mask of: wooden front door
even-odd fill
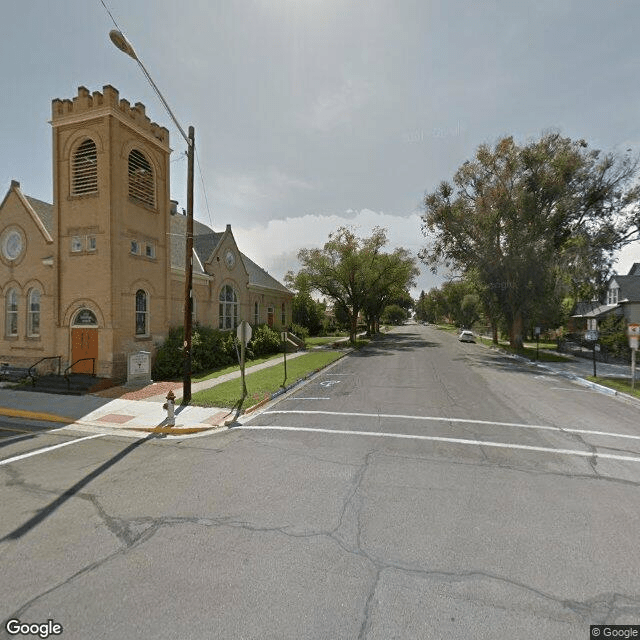
[[[98,328],[77,327],[72,329],[72,364],[83,358],[95,358],[96,362],[98,358]],[[94,363],[90,360],[84,360],[74,365],[72,369],[72,373],[94,373]]]

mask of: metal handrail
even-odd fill
[[[31,378],[32,386],[35,386],[35,377],[32,372],[32,368],[33,369],[40,363],[46,360],[51,359],[58,359],[58,375],[60,375],[61,360],[62,356],[58,355],[59,356],[54,356],[44,357],[39,360],[28,368],[27,377]]]
[[[63,375],[67,381],[68,389],[70,391],[70,380],[68,372],[74,366],[80,362],[85,361],[92,360],[92,371],[91,375],[95,377],[95,362],[96,358],[90,357],[88,358],[82,358],[77,360],[68,366],[64,371]]]

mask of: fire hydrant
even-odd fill
[[[175,426],[175,396],[172,390],[170,390],[166,397],[167,402],[163,405],[163,409],[167,411],[167,418],[166,423],[170,426]]]

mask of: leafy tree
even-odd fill
[[[317,335],[322,331],[326,308],[326,304],[313,299],[307,275],[302,271],[297,274],[290,271],[285,276],[285,283],[287,287],[295,292],[292,302],[292,324],[296,324],[305,328],[309,335]]]
[[[349,227],[341,227],[332,233],[322,249],[301,249],[297,256],[302,266],[301,270],[310,288],[333,300],[336,319],[340,322],[339,314],[345,314],[348,320],[351,342],[355,343],[358,315],[366,311],[374,322],[378,320],[383,310],[393,296],[399,295],[411,282],[416,269],[415,264],[404,249],[397,249],[391,254],[381,253],[387,243],[386,230],[376,227],[369,238],[359,238]]]
[[[382,317],[383,321],[389,324],[398,325],[405,321],[408,317],[407,311],[398,304],[392,304],[385,307]]]
[[[569,278],[571,287],[576,290],[586,283],[597,284],[609,267],[608,259],[612,252],[640,235],[640,190],[634,183],[639,162],[629,156],[601,155],[599,151],[589,149],[584,140],[574,141],[549,132],[536,142],[520,147],[510,137],[500,140],[492,150],[487,144],[479,146],[474,160],[465,162],[454,175],[452,185],[444,181],[432,194],[426,194],[423,232],[434,239],[421,253],[421,258],[435,270],[442,263],[472,278],[495,329],[502,319],[508,326],[511,346],[521,347],[526,320],[533,317],[550,297],[555,296],[559,304],[563,293],[561,284]]]
[[[415,279],[419,272],[415,264],[415,260],[404,248],[397,248],[390,254],[379,254],[373,264],[368,275],[369,282],[363,305],[363,309],[367,325],[368,332],[371,336],[378,331],[380,319],[386,308],[392,305],[399,307],[404,311],[405,320],[413,306],[413,300],[408,292],[407,288],[414,285]]]

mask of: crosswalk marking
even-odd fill
[[[266,411],[261,415],[274,414],[326,415],[333,416],[380,418],[440,422],[473,424],[510,427],[524,429],[544,430],[562,433],[572,433],[640,440],[640,435],[624,434],[620,433],[581,429],[568,427],[560,427],[545,425],[534,425],[519,423],[514,423],[469,419],[431,416],[424,416],[393,414],[349,412],[337,412],[314,410],[279,410],[275,409]]]
[[[446,437],[391,433],[303,427],[292,427],[276,425],[242,425],[233,428],[233,430],[281,431],[319,433],[338,435],[350,435],[370,437],[404,439],[441,442],[456,444],[540,452],[600,459],[605,459],[640,463],[640,457],[603,453],[595,453],[591,451],[564,449],[553,449],[555,448],[529,445]]]

